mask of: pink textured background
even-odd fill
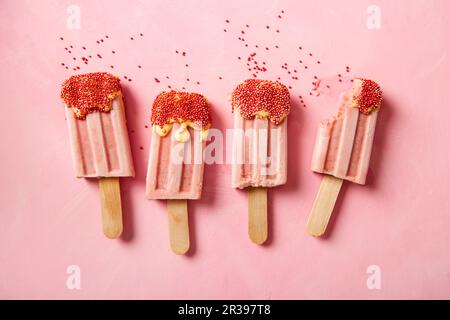
[[[2,94],[0,125],[1,158],[0,175],[0,298],[268,298],[450,298],[450,275],[449,118],[448,97],[450,69],[448,32],[450,28],[450,1],[374,1],[381,8],[382,22],[380,31],[366,28],[367,6],[373,1],[266,1],[188,1],[8,1],[0,2],[0,86]],[[156,94],[169,86],[202,92],[213,104],[214,128],[232,128],[232,116],[226,96],[235,85],[250,75],[245,66],[247,56],[254,51],[258,60],[266,62],[268,71],[260,77],[281,80],[292,87],[293,110],[289,120],[289,177],[287,185],[270,191],[271,239],[265,247],[254,246],[247,238],[246,193],[230,189],[230,166],[212,165],[206,167],[203,200],[190,203],[193,250],[189,256],[175,256],[169,249],[165,203],[144,199],[144,182],[150,133],[148,129],[151,103]],[[135,179],[122,179],[125,230],[123,238],[117,241],[106,240],[101,231],[99,197],[96,183],[74,178],[62,103],[59,99],[59,84],[74,72],[63,67],[61,63],[82,69],[78,72],[106,70],[133,80],[123,81],[132,149],[137,174]],[[375,79],[384,89],[385,103],[379,119],[367,186],[344,184],[327,238],[314,239],[305,232],[306,219],[322,177],[308,170],[318,122],[336,112],[337,85],[319,97],[308,95],[314,75],[334,84],[340,72],[345,80],[354,74]],[[74,2],[81,7],[81,30],[66,29],[66,7]],[[371,264],[379,265],[382,272],[382,290],[368,290],[366,268]],[[66,285],[66,267],[74,264],[81,267],[81,290],[67,290]],[[300,80],[292,80],[280,66],[284,63],[299,70]],[[87,66],[79,60],[90,53],[93,57]],[[245,42],[237,40],[245,30]],[[74,46],[70,55],[63,47]]]

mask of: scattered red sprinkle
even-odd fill
[[[73,49],[73,46],[71,44],[70,47],[71,48]]]
[[[221,76],[217,77],[220,79],[218,80],[222,80],[222,77]]]
[[[211,116],[207,100],[205,97],[197,93],[180,92],[172,90],[169,92],[163,92],[158,95],[153,103],[151,119],[152,124],[155,124],[161,126],[168,123],[173,119],[178,122],[182,122],[189,121],[193,122],[196,127],[209,127],[211,123]]]
[[[246,119],[253,119],[257,111],[267,111],[269,119],[276,124],[279,124],[289,112],[290,108],[289,90],[283,84],[266,80],[248,79],[243,83],[239,84],[232,93],[232,104],[233,112],[236,108],[240,112],[241,116]]]
[[[114,55],[116,53],[113,49],[112,52]]]
[[[130,78],[127,80],[130,82],[133,80]]]
[[[276,32],[279,33],[281,31],[277,29]]]
[[[114,66],[112,65],[110,65],[110,68],[114,68]]]
[[[166,79],[170,79],[169,76],[166,76]]]
[[[308,55],[312,57],[314,55],[312,53],[308,53],[310,54]]]
[[[142,33],[140,33],[141,38],[143,36],[145,35]]]
[[[277,15],[279,16],[277,17],[281,19],[283,17],[281,15]]]
[[[148,127],[148,125],[143,126],[147,129]]]
[[[108,39],[110,37],[107,35],[104,37]]]
[[[111,110],[111,100],[120,95],[121,93],[120,80],[116,77],[110,74],[103,72],[99,72],[97,73],[92,73],[72,76],[62,84],[61,97],[66,105],[72,108],[76,117],[79,119],[84,119],[88,113],[98,111],[107,112]]]
[[[140,150],[143,150],[144,149],[143,146],[140,146]]]
[[[246,26],[248,29],[250,27],[247,23]]]
[[[242,30],[241,29],[241,34],[245,34],[246,33]]]
[[[238,57],[238,60],[241,60],[241,57]]]
[[[76,60],[76,57],[73,57],[73,60]]]
[[[186,52],[184,52],[183,51],[182,56],[186,56]]]
[[[278,49],[280,47],[277,45],[274,47]]]
[[[160,83],[160,80],[158,78],[154,78],[154,79],[156,83]]]
[[[266,26],[267,29],[270,29],[270,26]]]
[[[63,41],[65,39],[62,37],[60,37],[60,40]]]
[[[102,42],[104,42],[104,40],[102,39],[99,40]]]
[[[103,57],[99,54],[97,54],[98,58],[102,59],[101,58]]]
[[[137,67],[141,69],[143,67],[141,65],[137,65],[139,66]]]
[[[124,79],[128,79],[128,77],[126,76],[124,76]]]
[[[298,47],[300,51],[301,50],[304,49],[300,46]]]
[[[227,29],[222,30],[225,32],[227,32]]]
[[[130,40],[134,40],[134,38],[132,37],[130,37]]]
[[[178,50],[175,51],[177,55],[179,52]]]
[[[172,88],[171,85],[168,85],[168,88],[171,89]]]
[[[99,44],[100,44],[100,41],[97,40],[96,43]]]
[[[195,83],[198,85],[200,85],[200,82],[198,81]]]
[[[227,23],[231,23],[230,22],[228,19],[224,21]]]
[[[65,66],[65,64],[63,63],[60,64],[63,66]]]
[[[86,50],[86,47],[83,46],[82,49],[85,50]]]

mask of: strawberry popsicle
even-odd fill
[[[187,203],[187,199],[200,199],[202,190],[204,165],[203,152],[211,123],[210,109],[206,98],[199,94],[172,90],[172,91],[160,93],[153,103],[151,120],[152,124],[152,133],[146,183],[146,195],[148,199],[162,199],[167,200],[171,249],[178,254],[185,254],[189,248],[189,233]]]
[[[381,106],[382,94],[380,87],[374,81],[357,78],[353,80],[352,90],[341,94],[339,111],[335,116],[321,123],[318,130],[312,161],[312,171],[325,174],[308,220],[307,231],[314,236],[319,236],[324,233],[336,201],[343,179],[359,184],[365,184],[370,158],[378,113]]]
[[[232,188],[248,188],[248,207],[249,221],[248,230],[250,239],[255,243],[262,244],[267,240],[268,233],[267,218],[267,188],[285,184],[287,175],[287,116],[290,110],[290,98],[288,89],[281,83],[264,80],[250,79],[236,87],[232,94],[232,107],[234,114],[233,150],[232,159]]]
[[[122,212],[121,207],[119,177],[134,177],[134,171],[126,123],[124,107],[119,79],[111,74],[100,72],[72,76],[63,83],[60,97],[64,100],[66,119],[68,124],[69,138],[74,168],[76,177],[91,178],[99,178],[99,183],[102,207],[103,229],[106,236],[110,238],[117,238],[122,233]]]

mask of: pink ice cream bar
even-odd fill
[[[316,172],[328,174],[338,178],[343,179],[360,184],[365,184],[370,159],[378,112],[381,102],[381,91],[376,83],[370,80],[354,79],[352,91],[341,95],[338,114],[330,119],[321,123],[319,127],[312,159],[312,170]]]
[[[232,95],[232,105],[234,113],[234,126],[232,164],[232,187],[236,188],[255,187],[272,187],[285,184],[287,175],[287,118],[290,108],[289,90],[282,84],[265,80],[250,79],[237,86]]]
[[[200,199],[202,190],[204,165],[203,154],[205,143],[211,123],[211,116],[208,102],[206,98],[198,93],[172,91],[160,93],[156,98],[153,104],[151,120],[152,124],[152,133],[146,183],[146,197],[150,199],[166,199],[169,218],[169,224],[170,244],[173,251],[177,254],[185,254],[190,248],[187,199]]]
[[[74,76],[64,82],[61,95],[66,105],[65,111],[68,124],[69,137],[74,168],[77,177],[122,177],[135,176],[126,124],[126,120],[119,79],[107,73],[92,73]]]
[[[365,184],[372,148],[376,123],[382,100],[382,93],[380,87],[374,81],[363,79],[354,79],[351,91],[342,94],[340,98],[340,106],[337,115],[321,123],[318,132],[312,160],[312,171],[326,174],[324,175],[307,222],[307,231],[314,236],[324,235],[344,179],[359,184]]]
[[[155,100],[152,110],[152,134],[146,184],[146,196],[150,199],[197,199],[201,197],[204,164],[203,159],[203,151],[208,130],[211,123],[211,118],[207,101],[201,94],[171,91],[161,93]]]
[[[247,188],[248,194],[248,233],[251,240],[257,244],[262,244],[267,240],[268,234],[267,203],[267,188],[281,185],[286,183],[287,173],[287,116],[290,110],[290,97],[288,89],[282,83],[256,79],[249,79],[238,85],[232,93],[232,107],[234,114],[234,122],[232,164],[232,188]]]
[[[193,128],[186,129],[190,137],[189,141],[184,142],[177,140],[178,133],[182,130],[182,126],[175,122],[167,137],[160,136],[154,128],[152,133],[147,175],[146,194],[148,199],[200,199],[201,195],[203,180],[203,172],[204,166],[202,156],[205,143],[201,138],[199,132]]]
[[[110,238],[118,238],[122,231],[122,215],[119,177],[135,176],[127,130],[125,114],[119,78],[107,73],[99,72],[72,76],[62,84],[61,96],[65,105],[65,112],[68,125],[69,137],[73,163],[76,177],[98,178],[102,209],[103,229],[105,235]]]

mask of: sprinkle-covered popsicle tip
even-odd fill
[[[72,108],[75,115],[78,119],[85,119],[86,115],[95,111],[108,112],[111,110],[113,99],[121,95],[120,79],[114,75],[104,72],[97,72],[72,76],[63,82],[61,92],[61,97],[67,107]]]
[[[195,129],[201,129],[205,130],[209,128],[211,124],[211,117],[210,110],[207,99],[202,94],[172,90],[171,91],[163,92],[156,97],[152,107],[151,123],[161,128],[174,123],[178,123],[193,127]]]
[[[360,112],[367,115],[374,111],[378,111],[381,106],[382,96],[382,92],[380,86],[375,82],[371,80],[360,78],[355,78],[353,82],[352,92],[353,98],[353,106],[359,108]]]
[[[275,82],[267,80],[253,79],[248,79],[236,87],[232,94],[232,105],[233,113],[236,108],[244,119],[253,119],[256,117],[263,118],[267,118],[277,125],[281,123],[285,117],[289,114],[290,108],[290,97],[288,88],[279,82]]]

